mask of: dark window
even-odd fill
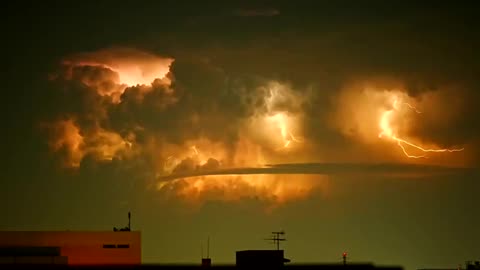
[[[129,244],[120,244],[116,246],[118,247],[116,248],[129,248]]]
[[[114,248],[117,247],[113,244],[105,244],[104,243],[103,248]]]

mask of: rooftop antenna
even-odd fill
[[[128,215],[128,225],[125,227],[117,229],[115,226],[113,229],[115,232],[120,231],[131,231],[131,213],[129,210]]]
[[[209,237],[208,235],[207,242],[207,259],[211,258],[209,256]]]
[[[279,249],[280,241],[286,241],[286,238],[282,237],[279,236],[283,235],[281,236],[285,235],[285,233],[282,229],[282,231],[272,232],[272,238],[264,239],[266,240],[270,240],[274,242],[274,245],[275,243],[278,251]]]
[[[131,228],[131,213],[129,210],[128,215],[128,229],[130,232]]]
[[[211,260],[209,256],[209,236],[207,239],[207,255],[205,259],[203,256],[203,245],[201,245],[202,253],[202,267],[210,267],[211,265]]]

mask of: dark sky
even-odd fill
[[[2,101],[3,157],[0,196],[0,230],[106,230],[126,224],[126,212],[132,211],[134,228],[143,232],[143,259],[144,263],[200,262],[201,246],[210,235],[212,262],[233,263],[235,250],[271,247],[263,240],[270,231],[284,229],[287,233],[286,254],[294,262],[340,262],[342,251],[348,251],[351,260],[400,265],[410,269],[429,267],[455,267],[466,260],[479,259],[478,205],[480,146],[480,83],[478,76],[480,69],[478,19],[473,2],[442,3],[426,1],[414,5],[406,1],[179,1],[88,1],[84,2],[44,1],[37,3],[6,4],[2,15],[4,63]],[[275,165],[255,175],[265,164],[295,163],[295,165]]]

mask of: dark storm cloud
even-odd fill
[[[454,8],[450,11],[442,8],[431,9],[423,5],[415,9],[400,3],[386,4],[376,3],[369,8],[357,4],[348,10],[332,4],[322,4],[316,7],[307,2],[296,4],[280,2],[272,5],[243,6],[238,3],[217,7],[223,11],[216,15],[216,8],[198,9],[191,5],[181,15],[210,14],[207,19],[202,17],[193,24],[179,22],[167,31],[162,28],[152,30],[148,22],[142,32],[147,34],[133,42],[138,51],[145,50],[157,55],[168,55],[175,59],[169,74],[171,85],[155,82],[151,85],[131,86],[124,90],[117,105],[108,104],[108,96],[99,96],[89,88],[112,89],[117,79],[109,69],[87,66],[74,68],[71,81],[52,87],[55,102],[58,115],[77,115],[79,125],[92,126],[99,122],[101,126],[124,136],[133,130],[139,143],[146,135],[157,134],[163,136],[168,142],[180,145],[186,141],[202,137],[230,145],[238,141],[239,123],[265,108],[265,97],[270,96],[264,86],[272,81],[290,85],[293,93],[307,98],[297,107],[290,96],[277,99],[272,106],[275,110],[302,113],[303,136],[311,141],[310,154],[325,159],[350,148],[368,153],[368,146],[363,146],[342,135],[335,129],[326,124],[336,106],[332,101],[347,82],[354,80],[372,80],[384,76],[403,82],[409,95],[420,100],[424,93],[444,91],[445,85],[457,85],[457,98],[463,101],[458,114],[442,126],[426,116],[415,122],[409,130],[412,135],[441,146],[472,144],[467,151],[477,151],[480,132],[475,116],[480,108],[477,83],[474,74],[479,70],[478,57],[474,49],[478,43],[478,33],[471,28],[472,15],[467,8]],[[224,10],[236,11],[241,16],[278,16],[254,22],[241,18],[223,18]],[[72,89],[63,92],[53,88]],[[148,13],[141,20],[148,20]]]
[[[280,11],[278,9],[272,8],[260,8],[256,9],[239,9],[234,12],[235,15],[245,17],[270,17],[280,15]]]
[[[149,131],[158,132],[167,137],[169,141],[177,143],[203,136],[216,140],[225,141],[234,141],[239,120],[245,117],[250,113],[246,105],[241,101],[242,97],[240,93],[229,87],[228,75],[221,69],[211,64],[207,60],[199,58],[191,59],[178,59],[173,63],[170,73],[172,84],[168,86],[154,83],[150,86],[136,86],[127,88],[122,96],[122,102],[117,106],[112,106],[109,116],[117,128],[128,127],[138,125]],[[154,88],[143,96],[142,100],[137,98],[137,93],[142,92],[141,87],[150,87]]]
[[[219,161],[213,158],[209,158],[205,164],[201,167],[202,170],[206,170],[209,171],[218,169],[221,165]]]
[[[103,85],[115,85],[110,81],[106,80],[98,83],[98,85],[90,86],[78,80],[74,80],[58,78],[52,81],[40,84],[40,89],[44,88],[44,92],[37,100],[34,108],[38,108],[37,114],[40,121],[55,119],[62,119],[75,117],[80,124],[84,127],[91,127],[97,120],[105,117],[106,112],[104,108],[108,101],[106,98],[98,95],[96,86]],[[86,68],[82,71],[86,71],[85,76],[100,74],[105,74],[103,70],[95,69],[95,71]],[[84,76],[77,73],[80,70],[74,70],[74,77]]]
[[[196,169],[196,165],[197,163],[191,158],[187,158],[183,160],[173,169],[173,173],[186,172],[193,171]]]
[[[477,79],[472,75],[480,70],[478,63],[478,55],[472,47],[479,43],[478,34],[471,31],[468,12],[455,15],[456,9],[450,13],[443,10],[431,11],[423,10],[405,13],[403,17],[396,14],[390,18],[386,17],[382,23],[367,20],[361,24],[355,24],[348,19],[335,25],[335,31],[330,31],[318,25],[315,35],[311,32],[285,33],[270,39],[264,47],[258,45],[257,50],[261,52],[257,55],[261,63],[269,63],[269,66],[255,65],[248,65],[249,69],[265,74],[274,70],[279,78],[288,78],[296,85],[301,86],[310,83],[314,88],[314,96],[311,100],[310,107],[305,108],[308,113],[306,127],[308,133],[322,141],[336,136],[323,123],[322,115],[333,109],[329,98],[336,95],[345,82],[357,79],[375,80],[379,76],[391,77],[406,84],[407,91],[412,97],[420,99],[423,93],[443,91],[452,84],[454,94],[446,100],[460,100],[462,104],[458,108],[459,113],[453,119],[440,125],[428,121],[428,117],[419,117],[418,125],[411,130],[412,135],[446,146],[452,146],[472,143],[470,152],[478,151],[479,143],[474,141],[474,137],[480,137],[478,125],[474,119],[475,115],[479,115],[480,99]],[[448,101],[441,110],[448,110]],[[253,57],[253,48],[250,56],[242,55],[246,58]],[[346,143],[339,138],[336,138],[340,144]],[[331,134],[330,138],[324,135]]]
[[[127,156],[137,155],[150,155],[153,163],[157,163],[156,171],[168,157],[172,155],[181,162],[173,168],[175,172],[196,169],[212,169],[220,166],[220,159],[227,163],[234,159],[235,152],[244,151],[248,154],[250,150],[238,148],[241,134],[247,133],[248,123],[253,116],[272,116],[276,112],[301,113],[300,96],[290,89],[290,85],[269,78],[247,74],[240,76],[233,76],[207,57],[181,57],[175,60],[164,77],[156,79],[149,84],[128,85],[122,82],[122,78],[131,81],[141,75],[136,72],[134,60],[127,63],[131,66],[122,67],[122,62],[116,66],[103,64],[95,55],[110,55],[118,51],[118,46],[111,52],[107,49],[86,54],[94,58],[84,61],[79,55],[77,61],[59,67],[59,71],[52,74],[49,84],[48,98],[60,103],[49,115],[43,115],[42,121],[54,123],[46,127],[66,131],[53,133],[50,145],[65,145],[70,152],[68,164],[75,168],[82,163],[81,159],[93,156],[101,160],[110,160]],[[188,151],[198,143],[202,144],[200,152],[216,151],[223,157],[213,156],[192,159],[176,156]],[[245,162],[258,159],[257,156],[239,158]],[[134,59],[139,50],[119,50],[136,53],[130,57]],[[157,61],[158,57],[149,57]],[[54,125],[61,125],[57,129]]]
[[[207,172],[219,169],[220,167],[220,162],[217,160],[213,158],[209,158],[205,164],[199,166],[197,162],[191,158],[187,158],[183,160],[173,169],[172,173],[175,174],[195,173],[196,172],[207,171]]]
[[[108,122],[117,130],[130,129],[134,129],[138,127],[154,131],[165,129],[169,124],[172,118],[166,111],[172,107],[178,101],[179,95],[172,91],[169,86],[157,80],[150,85],[139,85],[126,88],[121,97],[121,102],[115,105],[110,104],[108,108]]]
[[[247,49],[237,49],[201,50],[205,54],[215,56],[216,63],[234,75],[248,72],[261,76],[287,81],[291,83],[295,91],[304,94],[307,89],[311,89],[312,94],[302,108],[306,113],[305,131],[311,138],[317,138],[319,143],[327,141],[338,142],[337,147],[342,147],[347,143],[325,124],[330,112],[335,110],[332,100],[346,83],[353,80],[366,80],[375,81],[377,77],[389,77],[404,83],[408,94],[419,101],[424,93],[445,91],[450,85],[457,85],[454,98],[462,100],[462,104],[458,109],[461,113],[443,125],[428,121],[428,117],[420,116],[415,128],[411,128],[411,135],[448,147],[470,144],[475,137],[480,137],[478,125],[473,117],[480,114],[480,99],[477,82],[471,76],[472,70],[480,70],[477,64],[471,60],[477,58],[476,54],[463,47],[470,45],[468,40],[458,42],[464,43],[452,45],[449,36],[460,35],[454,32],[438,33],[438,29],[430,33],[415,33],[414,25],[401,27],[392,24],[363,29],[354,25],[342,26],[340,33],[320,33],[316,36],[284,33],[276,37],[260,38],[264,43],[246,45]],[[480,148],[477,142],[473,142],[470,151]],[[244,59],[255,59],[255,61],[241,61]],[[452,125],[457,128],[452,132]],[[431,113],[427,111],[424,115]]]

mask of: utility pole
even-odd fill
[[[343,252],[342,256],[343,258],[343,265],[346,266],[347,262],[347,252]]]

